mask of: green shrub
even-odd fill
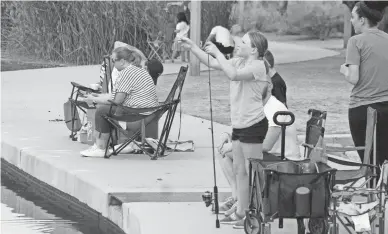
[[[328,37],[333,33],[343,31],[343,7],[341,2],[317,1],[303,2],[305,1],[290,1],[286,13],[282,16],[280,13],[281,2],[275,2],[263,1],[254,5],[250,4],[246,4],[243,19],[243,25],[245,29],[255,28],[261,31],[268,32],[275,32],[281,34],[301,35],[300,34],[308,35],[314,38],[319,38],[324,39]],[[232,19],[236,22],[239,17],[238,6],[236,3],[232,15]]]
[[[245,4],[242,27],[247,31],[250,29],[254,28],[261,31],[266,32],[277,32],[278,30],[279,19],[281,16],[277,9],[278,5],[278,2],[258,3],[254,4],[251,2]],[[238,4],[235,4],[232,11],[231,18],[232,24],[238,22],[239,16],[238,8]]]
[[[288,6],[286,19],[288,27],[287,33],[292,34],[302,34],[310,36],[316,38],[324,39],[330,36],[330,34],[333,30],[337,32],[339,31],[343,31],[343,5],[339,2],[318,2],[294,2]]]

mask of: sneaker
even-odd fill
[[[232,207],[236,202],[234,198],[232,197],[228,197],[223,203],[219,204],[219,214],[223,214],[232,208]],[[212,210],[214,214],[215,212],[215,207],[213,203]]]
[[[101,149],[97,147],[97,148],[86,150],[81,152],[81,155],[85,157],[93,157],[104,158],[105,154],[105,149]],[[106,153],[111,154],[113,151],[110,149],[108,149],[108,152]]]
[[[220,219],[220,223],[225,224],[233,225],[237,223],[239,221],[243,220],[244,218],[245,217],[241,217],[235,212],[230,215],[226,217],[221,220]]]
[[[130,154],[134,152],[135,150],[135,144],[132,142],[130,143],[123,149],[118,153],[120,154]],[[123,144],[119,144],[119,145],[114,146],[114,150],[117,151],[117,149]]]
[[[233,226],[234,229],[244,229],[245,220],[245,216],[244,218],[236,222]]]
[[[98,148],[96,144],[94,144],[94,145],[85,150],[81,151],[80,154],[83,155],[87,153],[89,151],[93,151],[97,149]]]
[[[224,215],[227,216],[229,216],[233,213],[237,211],[237,202],[235,202],[231,208],[227,211],[226,211]]]

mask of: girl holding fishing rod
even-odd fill
[[[268,42],[264,35],[257,31],[253,31],[245,34],[239,42],[235,45],[234,56],[231,60],[227,60],[224,54],[219,50],[215,44],[209,41],[205,43],[204,50],[199,47],[192,41],[185,37],[179,39],[184,47],[189,50],[203,63],[209,67],[214,69],[223,71],[225,75],[230,81],[230,91],[231,121],[233,129],[232,136],[233,158],[233,166],[237,174],[237,211],[219,222],[243,227],[245,212],[248,208],[249,202],[249,182],[248,178],[249,158],[263,159],[262,144],[268,129],[268,123],[263,108],[263,100],[271,95],[272,84],[267,75],[269,68],[268,63],[263,59],[264,55],[268,48]]]

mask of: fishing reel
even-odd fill
[[[213,195],[210,191],[206,191],[206,193],[205,191],[203,195],[202,193],[202,198],[204,202],[206,207],[210,207],[208,206],[212,205],[213,201]]]

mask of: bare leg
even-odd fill
[[[96,144],[98,148],[102,149],[106,149],[108,141],[109,135],[109,133],[101,133],[101,136],[99,132],[95,131],[96,132],[95,136],[96,134]]]
[[[249,200],[249,196],[248,192],[249,192],[248,176],[245,169],[245,160],[241,146],[241,143],[238,141],[234,141],[232,142],[233,146],[233,168],[236,174],[237,190],[237,212],[236,210],[237,215],[241,216],[245,216],[245,211],[248,207]]]
[[[237,190],[236,175],[233,170],[233,162],[231,153],[227,153],[227,154],[224,158],[223,156],[219,154],[219,162],[225,176],[228,182],[231,187],[232,192],[232,196],[236,201],[237,199]]]
[[[185,62],[186,58],[186,51],[182,50],[181,53],[181,61],[184,62]]]
[[[237,215],[241,216],[245,216],[245,212],[249,206],[249,179],[248,175],[249,169],[249,163],[248,158],[256,158],[261,159],[263,158],[262,153],[262,144],[258,144],[242,143],[238,141],[233,141],[233,162],[234,168],[237,173],[237,182],[238,196]]]
[[[175,57],[177,53],[176,49],[175,51],[174,49],[171,57],[172,62],[174,62]]]

